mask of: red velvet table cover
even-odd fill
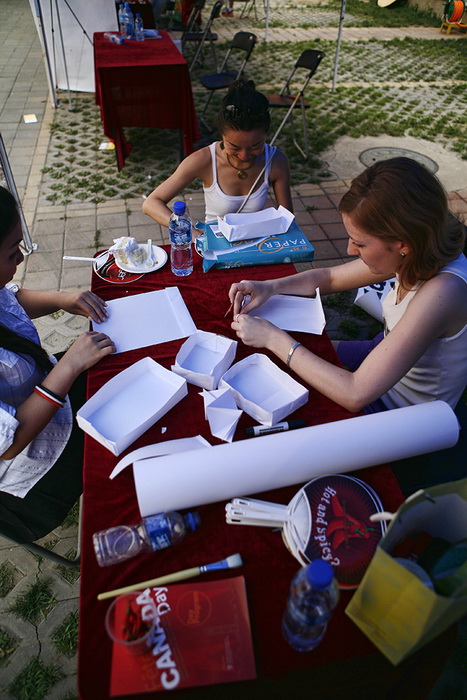
[[[237,552],[241,554],[244,564],[240,569],[210,573],[204,577],[218,578],[240,574],[245,576],[257,668],[259,680],[230,685],[251,686],[256,694],[261,677],[274,676],[328,662],[374,652],[374,647],[343,612],[352,592],[343,592],[324,641],[312,654],[300,654],[289,648],[281,634],[281,619],[291,578],[300,566],[287,550],[279,532],[260,527],[227,525],[225,519],[225,502],[195,508],[201,515],[201,525],[196,532],[188,534],[181,543],[156,553],[143,555],[114,566],[99,568],[92,547],[92,533],[118,524],[133,523],[140,520],[131,466],[111,481],[108,476],[119,459],[90,437],[86,436],[84,472],[84,494],[82,516],[82,540],[79,659],[78,670],[80,697],[86,700],[103,700],[108,697],[111,653],[111,645],[104,628],[104,617],[110,601],[96,601],[98,593],[189,567],[215,562]],[[131,295],[177,285],[198,328],[231,337],[236,337],[230,328],[231,316],[224,318],[229,302],[227,293],[231,283],[244,277],[241,270],[213,270],[206,274],[201,271],[201,261],[196,259],[194,273],[185,279],[172,276],[169,262],[162,269],[146,275],[128,286],[108,284],[93,275],[93,290],[106,300],[122,295]],[[147,444],[200,434],[212,444],[220,443],[210,432],[199,387],[189,384],[187,396],[128,448],[127,452]],[[169,370],[184,339],[123,353],[107,358],[88,373],[88,392],[91,396],[114,375],[142,357],[150,356]],[[309,402],[288,418],[302,418],[311,425],[349,418],[351,414],[311,388]],[[385,509],[394,511],[402,501],[401,492],[389,466],[378,466],[357,473],[379,493]],[[295,333],[295,337],[322,357],[334,363],[339,361],[326,334],[320,336]],[[248,278],[263,279],[293,274],[293,265],[249,267]],[[287,504],[300,487],[297,485],[253,496]],[[255,422],[244,413],[236,429],[235,440],[245,439],[245,428]],[[255,351],[239,342],[235,362]],[[192,697],[206,692],[206,688],[174,691]],[[227,697],[224,685],[218,697]],[[148,696],[161,697],[160,692]],[[283,370],[285,365],[275,360]],[[168,428],[161,434],[161,426]]]
[[[186,155],[193,151],[193,143],[198,139],[199,134],[188,67],[186,61],[166,32],[161,30],[161,39],[149,39],[143,42],[127,41],[120,46],[104,40],[102,32],[94,33],[95,100],[100,107],[104,133],[115,142],[118,167],[122,169],[126,156],[131,152],[131,144],[126,142],[123,127],[143,127],[181,129],[184,135],[184,150]]]

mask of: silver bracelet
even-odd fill
[[[290,366],[290,363],[293,355],[295,351],[298,347],[302,345],[300,342],[295,342],[291,347],[288,354],[286,361],[286,367]]]

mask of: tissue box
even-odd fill
[[[237,406],[243,410],[260,423],[266,426],[274,425],[303,405],[308,401],[309,391],[279,368],[266,355],[255,353],[232,366],[222,377],[219,383],[219,388],[230,387],[233,393]]]
[[[256,238],[285,233],[289,228],[295,216],[283,206],[279,206],[277,210],[271,207],[267,209],[252,213],[227,214],[224,218],[218,217],[218,228],[228,241],[241,241],[247,238]]]
[[[254,265],[305,262],[314,261],[314,248],[294,220],[286,233],[270,236],[264,240],[251,238],[240,242],[229,242],[223,234],[214,232],[211,225],[207,224],[204,245],[202,252],[203,260],[203,271],[207,272],[212,268],[223,268],[244,267]]]
[[[183,377],[189,382],[207,390],[217,389],[220,378],[231,365],[235,357],[237,342],[226,337],[203,331],[198,331],[186,340],[181,347],[175,359],[176,364],[172,366],[172,371]]]
[[[122,452],[187,394],[186,380],[163,367],[150,358],[146,357],[135,363],[111,379],[90,399],[81,408],[76,415],[78,426],[117,456]]]

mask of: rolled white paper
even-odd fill
[[[135,462],[134,477],[140,512],[143,517],[158,512],[183,509],[305,482],[322,475],[347,472],[447,448],[456,444],[459,434],[459,424],[453,411],[446,402],[437,401],[300,429],[262,436],[227,444],[157,458],[154,469],[148,470]]]

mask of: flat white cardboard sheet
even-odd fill
[[[237,241],[241,241],[248,238],[258,238],[280,234],[286,232],[295,218],[293,214],[281,205],[276,209],[272,207],[258,212],[250,213],[226,214],[224,218],[218,217],[218,227],[221,232],[229,242]]]
[[[237,342],[220,335],[203,331],[197,331],[186,340],[181,347],[175,359],[175,365],[172,365],[172,371],[182,376],[190,383],[210,391],[217,388],[220,378],[233,362],[236,352]]]
[[[316,298],[303,297],[288,295],[273,295],[263,304],[254,310],[253,314],[268,320],[281,329],[289,331],[298,331],[311,333],[321,335],[325,327],[326,321],[320,295],[319,289],[316,289]]]
[[[180,292],[177,287],[170,287],[163,290],[158,290],[151,292],[118,298],[107,302],[108,319],[101,323],[93,325],[94,330],[105,333],[112,339],[115,344],[118,353],[186,337],[196,332],[196,327]]]
[[[121,372],[110,380],[83,405],[77,414],[78,426],[117,456],[123,451],[187,394],[186,380],[163,367],[147,356]]]
[[[259,353],[254,353],[234,365],[224,374],[219,383],[219,389],[231,388],[237,406],[263,425],[272,426],[307,402],[309,394],[308,390],[279,368],[266,355]]]

